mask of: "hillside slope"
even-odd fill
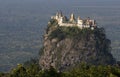
[[[113,57],[110,52],[111,48],[110,46],[111,42],[110,40],[106,38],[105,32],[103,28],[97,28],[93,30],[89,29],[90,28],[84,29],[82,29],[82,30],[76,27],[59,27],[56,21],[54,20],[50,20],[48,27],[44,36],[44,45],[41,52],[40,61],[39,60],[40,65],[43,69],[47,69],[51,66],[52,66],[59,70],[64,70],[70,67],[73,67],[79,65],[79,63],[80,63],[84,62],[88,64],[101,65],[106,65],[110,64],[111,65],[115,63],[115,61]]]

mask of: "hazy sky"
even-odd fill
[[[13,66],[14,61],[18,62],[19,63],[18,59],[19,60],[22,60],[21,61],[28,58],[28,57],[32,57],[30,55],[35,56],[33,55],[37,56],[36,55],[32,53],[32,48],[35,45],[31,45],[37,42],[32,42],[31,39],[34,40],[30,37],[33,37],[33,34],[30,33],[35,33],[34,36],[35,34],[34,38],[40,40],[38,37],[40,37],[41,32],[43,32],[45,26],[46,28],[47,23],[50,18],[50,16],[55,14],[56,11],[61,10],[62,10],[65,15],[70,15],[71,12],[75,13],[75,15],[79,15],[83,17],[89,16],[94,17],[97,21],[97,23],[105,28],[107,32],[106,32],[109,38],[114,42],[115,40],[120,41],[120,36],[115,36],[120,34],[120,25],[119,27],[120,21],[120,0],[0,0],[0,33],[2,33],[6,36],[0,37],[0,46],[2,46],[3,50],[0,50],[2,52],[0,56],[0,70],[7,69],[9,69],[6,66],[7,63],[9,67]],[[18,48],[18,50],[16,45],[23,47],[20,45],[27,45],[23,48]],[[117,45],[111,44],[114,46],[116,46],[116,49],[120,49],[119,48],[119,42],[118,45]],[[18,38],[23,38],[28,41],[23,41],[20,39]],[[5,37],[8,37],[11,32],[11,37],[7,38]],[[16,39],[19,43],[16,42],[15,44],[14,40]],[[31,51],[27,51],[24,49],[30,49]],[[21,49],[24,52],[22,53],[21,54]],[[120,54],[117,53],[116,55],[119,56]],[[16,56],[17,58],[17,59],[13,57]],[[17,48],[12,48],[15,46]],[[29,53],[28,55],[24,53]],[[14,54],[18,54],[19,55],[14,55]],[[119,59],[120,61],[119,57],[116,59]],[[23,34],[21,32],[22,30]],[[17,33],[18,31],[18,35]],[[111,36],[112,34],[112,38]]]

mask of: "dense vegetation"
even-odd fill
[[[51,19],[49,23],[48,27],[46,31],[47,31],[47,34],[49,32],[51,34],[48,36],[52,39],[53,38],[59,38],[57,39],[61,40],[65,38],[74,38],[74,36],[77,36],[78,38],[83,37],[87,37],[91,34],[93,34],[97,36],[99,36],[98,39],[100,36],[101,40],[104,40],[102,39],[106,38],[105,32],[104,28],[96,28],[93,30],[90,29],[92,28],[87,28],[81,29],[76,26],[74,27],[70,27],[58,26],[57,21],[52,19]],[[52,31],[50,32],[48,31]]]
[[[0,71],[6,71],[10,70],[10,68],[15,66],[17,63],[21,63],[27,60],[31,57],[37,56],[38,51],[40,47],[40,36],[42,36],[42,34],[41,34],[46,26],[45,26],[47,21],[48,21],[49,16],[54,15],[53,13],[57,12],[55,11],[59,9],[61,9],[67,16],[68,12],[73,12],[74,10],[74,13],[84,17],[85,16],[89,16],[94,18],[98,21],[97,22],[104,26],[107,30],[107,35],[112,41],[112,51],[115,58],[120,61],[120,52],[119,54],[120,48],[120,35],[119,37],[120,31],[120,9],[119,11],[120,5],[119,7],[120,0],[75,0],[69,0],[69,2],[68,4],[68,0],[57,0],[59,1],[53,0],[55,1],[47,0],[4,0],[0,0],[0,25],[0,51],[2,55],[0,55]],[[84,7],[78,7],[80,6],[86,6]],[[103,2],[104,4],[106,6],[103,6]],[[35,52],[36,50],[36,53],[32,53]],[[48,8],[45,7],[47,6]],[[67,2],[67,6],[66,4]]]
[[[76,26],[74,27],[68,27],[60,26],[62,27],[58,26],[58,25],[56,20],[52,19],[51,19],[49,23],[48,27],[46,31],[47,31],[48,34],[48,32],[50,33],[49,37],[52,39],[53,38],[59,38],[57,39],[61,40],[67,37],[68,38],[73,38],[75,36],[79,36],[77,37],[87,35],[89,32],[89,34],[94,32],[97,30],[91,30],[90,28],[80,29]],[[51,34],[49,31],[53,31],[52,32]]]
[[[92,65],[88,65],[84,63],[82,63],[77,67],[72,69],[67,72],[62,72],[58,71],[52,67],[50,69],[46,70],[41,70],[38,64],[30,64],[30,65],[26,67],[20,64],[9,73],[3,74],[5,73],[0,73],[0,77],[120,77],[120,67],[116,66],[108,66],[110,65],[106,66],[100,66],[102,65],[96,66]]]
[[[79,65],[75,67],[70,69],[69,71],[61,71],[54,69],[56,68],[50,67],[50,69],[44,70],[42,70],[37,61],[38,60],[31,60],[33,61],[29,61],[25,63],[25,65],[20,64],[19,63],[17,67],[13,69],[8,73],[0,73],[0,77],[119,77],[120,75],[120,68],[119,66],[101,65],[96,66],[94,65],[89,65],[84,63],[78,64]],[[79,37],[87,37],[91,34],[97,35],[95,39],[96,39],[97,45],[98,45],[102,44],[103,46],[98,48],[102,50],[99,51],[105,51],[107,52],[109,50],[110,40],[106,39],[105,32],[103,28],[97,28],[94,30],[89,29],[91,28],[86,29],[82,29],[82,30],[77,27],[57,27],[59,26],[55,27],[55,26],[57,23],[56,21],[52,20],[50,21],[54,26],[51,25],[47,30],[49,31],[49,29],[55,29],[49,36],[49,38],[59,38],[57,39],[61,40],[65,38],[73,38],[73,37],[76,39]],[[76,37],[73,36],[78,36]],[[107,48],[109,49],[106,49]],[[42,49],[41,50],[42,52]]]

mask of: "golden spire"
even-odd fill
[[[70,21],[75,21],[75,17],[73,13],[72,13],[70,17]]]

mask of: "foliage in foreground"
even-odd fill
[[[42,70],[38,67],[40,66],[36,64],[29,65],[29,67],[24,67],[23,65],[19,64],[15,69],[11,70],[12,71],[8,74],[6,74],[0,73],[0,77],[120,77],[120,68],[116,66],[108,66],[110,65],[106,66],[104,66],[98,65],[100,66],[89,65],[82,63],[84,64],[81,64],[77,67],[70,70],[66,72],[59,72],[52,67],[48,70]]]

